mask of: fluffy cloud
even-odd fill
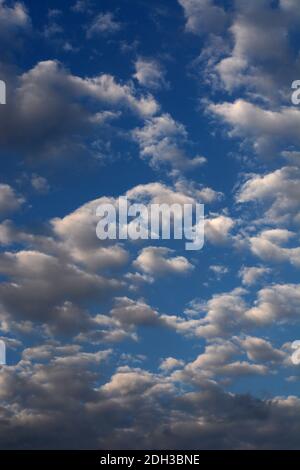
[[[171,166],[175,170],[188,171],[203,165],[207,160],[201,156],[197,156],[191,159],[186,154],[182,144],[187,138],[187,132],[185,128],[182,124],[177,122],[168,114],[163,115],[146,120],[146,124],[142,128],[138,128],[133,131],[133,136],[139,145],[142,158],[150,160],[150,164],[154,167],[159,167],[163,165]]]
[[[28,320],[40,322],[55,322],[56,318],[53,309],[61,306],[66,302],[84,303],[103,298],[118,288],[118,282],[81,270],[74,265],[66,263],[52,256],[34,251],[20,251],[16,253],[6,252],[1,254],[1,273],[9,277],[11,281],[3,282],[0,287],[0,299],[5,311],[10,312],[14,317],[24,321]],[[57,309],[55,314],[60,315]],[[72,315],[69,320],[72,321]]]
[[[257,292],[257,297],[252,306],[246,299],[247,292],[245,289],[237,288],[232,291],[214,295],[206,302],[196,299],[190,303],[183,316],[165,315],[160,316],[168,327],[187,337],[200,337],[209,340],[217,338],[225,338],[274,323],[296,323],[300,322],[299,311],[300,304],[299,299],[300,292],[298,284],[275,284],[273,285],[264,287]]]
[[[183,316],[165,315],[161,317],[168,327],[187,337],[218,338],[227,337],[237,331],[242,329],[251,327],[251,321],[247,319],[246,314],[248,307],[246,302],[243,297],[246,292],[242,289],[237,288],[230,292],[213,295],[211,299],[206,302],[198,299],[193,300],[185,311]]]
[[[87,37],[90,38],[97,35],[102,35],[107,36],[116,33],[120,30],[122,26],[120,22],[119,22],[114,18],[114,14],[110,12],[102,13],[98,14],[88,29],[87,33]]]
[[[299,321],[300,293],[300,286],[296,284],[277,284],[263,289],[259,291],[256,306],[248,310],[246,316],[252,321],[253,321],[259,325],[269,324],[275,321],[282,323],[292,322],[293,323]]]
[[[275,157],[278,150],[285,150],[286,146],[295,145],[299,145],[300,141],[300,137],[298,131],[300,123],[300,112],[297,108],[287,107],[283,107],[278,111],[267,110],[242,99],[239,99],[232,103],[211,104],[209,107],[210,111],[221,118],[231,127],[230,136],[232,137],[236,136],[249,139],[255,151],[259,154],[265,157]]]
[[[300,247],[293,248],[281,246],[288,243],[296,234],[286,229],[274,229],[272,230],[266,230],[262,232],[257,236],[252,237],[249,239],[251,251],[262,260],[274,263],[289,262],[296,267],[300,267]]]
[[[76,340],[81,343],[93,344],[95,345],[105,343],[116,343],[128,339],[135,341],[139,339],[137,329],[142,326],[145,327],[156,327],[165,325],[158,312],[147,304],[142,300],[134,300],[127,297],[116,297],[114,301],[112,309],[106,314],[99,314],[89,318],[89,324],[85,326],[77,336]]]
[[[147,325],[153,326],[159,324],[159,317],[158,312],[154,310],[142,300],[138,301],[134,301],[126,297],[121,298],[117,298],[115,301],[115,305],[110,313],[111,317],[118,320],[123,324],[134,325]]]
[[[135,64],[135,73],[134,77],[144,87],[156,90],[163,88],[167,86],[167,82],[165,80],[165,72],[160,63],[153,59],[138,58]]]
[[[99,387],[97,382],[111,354],[109,350],[90,353],[72,347],[56,348],[46,346],[26,350],[19,364],[4,369],[1,374],[1,398],[7,405],[1,408],[1,417],[4,424],[1,428],[1,445],[3,449],[45,449],[82,448],[86,449],[101,448],[113,449],[122,448],[224,449],[268,449],[272,448],[293,449],[298,447],[300,404],[296,397],[276,398],[266,401],[247,396],[224,392],[213,383],[203,384],[201,390],[194,388],[189,392],[183,392],[174,386],[171,379],[142,369],[121,367]],[[214,351],[208,349],[199,361],[209,367],[218,359],[213,360]],[[226,350],[226,343],[218,347]],[[105,429],[99,423],[105,422]],[[129,423],[128,415],[132,416]]]
[[[247,336],[246,338],[241,340],[240,343],[243,348],[246,352],[248,357],[250,361],[265,362],[281,362],[285,359],[286,355],[283,351],[273,348],[272,344],[268,341],[267,341],[262,338],[253,337]]]
[[[178,178],[175,182],[173,186],[168,185],[158,182],[141,185],[138,185],[126,192],[126,196],[132,201],[143,202],[149,204],[178,204],[182,206],[185,204],[208,203],[206,204],[213,203],[221,199],[222,194],[215,191],[211,188],[196,184],[183,178]]]
[[[178,0],[180,5],[183,7],[186,20],[186,30],[193,33],[201,35],[207,32],[214,32],[216,33],[222,31],[226,23],[227,19],[225,11],[219,6],[216,6],[214,0]]]
[[[299,17],[295,12],[295,5],[291,2],[281,2],[273,8],[270,1],[260,2],[256,1],[250,2],[238,1],[236,7],[231,26],[229,30],[233,41],[233,47],[230,55],[224,58],[216,65],[215,69],[221,80],[223,86],[229,91],[243,88],[255,98],[259,96],[262,100],[287,103],[290,95],[290,86],[293,80],[299,75],[300,69],[299,59],[293,48],[290,33],[297,24]],[[281,67],[284,62],[285,66]]]
[[[100,242],[96,236],[96,225],[99,220],[96,215],[96,209],[102,203],[104,204],[109,202],[115,205],[115,200],[103,198],[90,201],[64,217],[52,219],[51,224],[55,235],[59,237],[60,241],[54,248],[60,250],[62,255],[69,256],[74,261],[78,263],[82,263],[92,270],[101,270],[119,268],[125,266],[128,261],[128,253],[123,247],[115,243],[104,245]]]
[[[194,267],[185,257],[181,256],[171,256],[174,252],[170,249],[162,247],[147,247],[142,250],[137,258],[134,263],[134,267],[148,274],[155,276],[164,276],[170,274],[185,274],[190,272]]]
[[[162,361],[159,367],[162,371],[167,372],[168,372],[175,369],[179,369],[183,367],[184,365],[184,361],[172,357],[168,357]]]
[[[260,279],[266,275],[271,273],[271,269],[264,267],[243,267],[239,272],[239,276],[240,276],[244,285],[249,286],[256,284]]]
[[[186,19],[186,30],[201,36],[201,64],[207,63],[207,86],[234,94],[234,100],[215,94],[209,110],[231,128],[230,135],[251,143],[258,154],[275,157],[278,153],[290,163],[262,174],[254,167],[256,160],[249,162],[252,172],[238,189],[236,202],[231,209],[209,209],[206,221],[206,238],[209,244],[222,247],[222,263],[211,245],[201,258],[211,277],[234,272],[239,263],[245,264],[238,274],[245,289],[231,287],[236,278],[225,276],[225,293],[220,282],[214,292],[203,280],[196,254],[191,260],[167,248],[141,244],[98,240],[96,236],[96,208],[107,201],[117,207],[116,186],[110,188],[111,197],[100,196],[69,212],[62,206],[54,218],[53,204],[58,196],[49,192],[41,201],[52,216],[41,216],[39,202],[30,213],[37,215],[41,223],[33,225],[23,215],[17,219],[22,226],[8,219],[0,222],[0,311],[1,338],[14,353],[0,373],[0,442],[3,449],[61,448],[240,449],[299,448],[300,401],[294,396],[263,399],[233,393],[232,381],[243,391],[252,385],[250,379],[243,383],[242,377],[254,376],[255,390],[269,382],[280,390],[287,370],[297,377],[297,366],[291,361],[292,347],[289,342],[280,347],[278,328],[294,339],[300,308],[299,284],[294,283],[294,270],[283,268],[288,280],[266,266],[252,266],[252,254],[267,262],[287,262],[297,267],[300,263],[297,235],[299,216],[299,110],[288,106],[290,80],[300,73],[298,52],[293,39],[299,25],[299,4],[294,0],[237,0],[229,9],[216,0],[179,0]],[[19,154],[25,161],[9,162],[9,168],[18,167],[14,181],[26,185],[35,205],[39,195],[49,189],[47,177],[56,191],[57,182],[52,164],[51,176],[44,172],[45,179],[27,168],[28,159],[62,158],[84,147],[91,153],[96,147],[94,140],[126,138],[121,154],[139,168],[130,155],[130,135],[139,146],[141,156],[154,168],[166,167],[173,183],[151,181],[151,174],[130,173],[140,184],[129,189],[123,176],[117,178],[130,202],[148,204],[212,204],[220,201],[223,195],[202,183],[213,179],[211,161],[207,171],[195,172],[205,161],[188,136],[187,129],[168,114],[159,114],[159,104],[147,90],[162,91],[166,86],[164,70],[152,49],[149,60],[135,54],[135,75],[127,82],[106,73],[93,76],[82,67],[75,75],[55,60],[40,62],[25,71],[0,63],[1,76],[8,84],[8,103],[0,120],[0,144],[4,157]],[[102,38],[89,56],[89,68],[106,67],[105,56],[120,46],[114,41],[106,42],[123,27],[112,13],[94,12],[91,1],[74,1],[73,10],[89,15],[82,30],[90,38]],[[156,278],[191,273],[193,269],[200,287],[180,277],[181,289],[197,297],[184,312],[163,313],[155,289]],[[6,44],[19,45],[31,22],[23,3],[0,1],[0,35],[6,60]],[[5,214],[21,207],[23,200],[12,187],[0,184],[0,211]],[[40,25],[44,41],[62,28],[51,21],[48,26]],[[111,121],[126,113],[126,130],[112,129]],[[170,350],[169,338],[184,346],[183,359]],[[276,283],[266,285],[264,275],[276,275]],[[182,176],[184,170],[195,170],[190,180]],[[158,337],[161,343],[159,349],[150,347]],[[261,330],[265,333],[268,326],[268,338],[258,336]],[[73,40],[81,49],[80,35]],[[263,211],[263,217],[257,216],[254,208]],[[52,10],[48,16],[53,19],[58,13]],[[107,51],[100,48],[102,42],[107,43]],[[193,47],[183,55],[190,58]],[[235,245],[241,248],[236,259]],[[231,152],[222,147],[219,154]],[[185,337],[175,341],[176,333]],[[254,284],[262,283],[255,293]],[[190,356],[195,346],[198,354]],[[122,6],[118,12],[124,18]],[[186,97],[192,98],[192,88]],[[122,349],[118,342],[126,341]]]
[[[24,199],[16,194],[15,190],[10,186],[6,184],[0,184],[0,215],[6,214],[15,211],[20,208],[23,203],[24,203]]]
[[[4,46],[8,46],[8,41],[13,40],[15,41],[18,36],[19,32],[23,32],[29,29],[31,24],[31,21],[26,8],[24,4],[20,2],[11,2],[9,3],[4,0],[0,0],[0,36]]]
[[[235,224],[234,220],[227,216],[221,215],[219,216],[213,217],[206,219],[205,224],[205,238],[209,240],[213,244],[217,245],[221,245],[229,241],[231,235],[230,234],[231,229],[233,228]]]
[[[108,113],[103,114],[106,108],[127,109],[141,117],[150,116],[158,112],[158,105],[151,95],[139,96],[131,83],[127,84],[119,84],[112,75],[105,74],[90,78],[83,78],[71,74],[59,62],[49,60],[39,63],[29,71],[16,78],[17,84],[15,90],[8,88],[8,103],[5,115],[1,115],[1,123],[0,142],[4,149],[18,150],[26,153],[30,158],[36,158],[58,156],[62,153],[79,150],[82,139],[85,135],[91,135],[115,115]],[[82,101],[87,98],[91,100],[95,106],[93,111]]]
[[[221,279],[223,276],[229,272],[228,268],[226,266],[218,265],[211,265],[209,268],[215,275],[218,278],[216,279]]]
[[[286,224],[292,221],[300,221],[299,203],[300,201],[300,168],[293,166],[286,166],[265,175],[260,175],[256,174],[250,177],[242,186],[237,196],[237,202],[244,203],[254,201],[261,203],[263,207],[269,208],[264,215],[264,219],[274,223]]]
[[[216,376],[223,377],[234,377],[246,375],[266,375],[268,371],[267,367],[264,365],[250,363],[246,361],[242,361],[238,360],[234,361],[234,357],[241,354],[240,348],[234,342],[230,341],[219,340],[206,346],[205,351],[196,358],[196,360],[186,365],[183,370],[174,373],[172,377],[179,380],[195,383],[200,385],[204,383],[208,380],[213,380]]]
[[[48,192],[50,188],[46,178],[43,177],[36,174],[33,174],[31,178],[31,183],[33,188],[39,193],[44,194]]]

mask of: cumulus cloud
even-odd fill
[[[97,131],[101,125],[111,118],[111,114],[102,114],[109,108],[126,109],[141,117],[151,116],[157,112],[159,106],[151,95],[139,95],[131,83],[120,84],[113,76],[105,74],[95,77],[82,78],[72,74],[56,61],[48,60],[37,64],[32,69],[15,78],[17,88],[8,90],[8,103],[5,115],[1,115],[1,121],[0,142],[4,149],[16,150],[21,151],[31,158],[54,157],[71,150],[78,151],[83,137]],[[83,104],[84,99],[92,100],[94,107],[93,111],[87,104]]]
[[[142,448],[229,449],[255,448],[260,449],[280,448],[285,449],[298,448],[298,439],[300,406],[297,397],[275,398],[264,401],[248,395],[240,395],[223,391],[215,383],[202,383],[201,390],[194,387],[188,392],[183,392],[174,383],[172,377],[156,374],[140,368],[121,367],[99,386],[98,381],[111,355],[111,350],[98,351],[90,353],[73,346],[56,347],[46,345],[25,350],[21,361],[15,366],[6,367],[1,374],[1,400],[5,401],[6,406],[1,408],[1,417],[4,424],[1,428],[1,446],[5,449],[53,449],[76,448],[92,449],[100,447],[110,449],[125,448],[138,449]],[[213,359],[214,351],[209,349],[198,359],[208,368],[223,356]],[[219,344],[220,351],[228,348],[225,354],[230,355],[229,346]],[[105,421],[105,429],[98,424]],[[197,368],[196,364],[191,363],[191,368]],[[128,423],[128,414],[133,418]],[[230,439],[227,438],[230,429]]]
[[[18,34],[25,31],[29,29],[31,25],[31,21],[27,10],[24,4],[20,2],[8,2],[5,0],[0,0],[0,36],[2,41],[4,41],[3,46],[7,42],[11,40],[17,40]]]
[[[221,86],[230,92],[237,90],[270,103],[288,102],[290,98],[290,83],[299,75],[300,63],[296,52],[293,47],[290,33],[296,28],[300,18],[296,11],[295,4],[289,1],[279,2],[277,6],[272,6],[270,1],[254,2],[239,1],[235,3],[231,16],[231,25],[228,30],[231,36],[227,46],[232,52],[224,51],[223,56],[220,61],[216,50],[212,52],[216,59],[213,64],[209,63],[206,67],[215,79],[220,78]],[[222,37],[223,43],[227,37]]]
[[[227,124],[231,127],[230,137],[240,137],[249,140],[255,151],[260,155],[264,157],[274,158],[279,151],[286,150],[286,147],[292,145],[299,145],[300,139],[298,130],[300,123],[300,112],[297,108],[287,107],[283,107],[279,110],[275,111],[265,109],[242,99],[239,99],[232,103],[222,103],[209,105],[209,110],[214,114],[219,117]]]
[[[48,192],[50,188],[46,178],[36,174],[33,174],[31,178],[31,183],[33,188],[39,193],[46,193]]]
[[[217,338],[228,338],[234,335],[243,333],[258,327],[262,327],[277,322],[281,324],[290,323],[297,323],[300,321],[299,312],[299,284],[275,284],[264,287],[257,292],[257,297],[252,304],[247,301],[247,291],[241,288],[237,288],[230,292],[215,294],[207,301],[195,299],[189,305],[182,316],[168,315],[161,315],[162,319],[168,327],[187,337],[198,337],[210,340]]]
[[[261,259],[273,263],[277,263],[288,262],[297,267],[300,266],[300,247],[288,247],[282,246],[294,239],[295,233],[285,229],[273,229],[271,230],[265,230],[256,236],[250,237],[249,242],[252,253]]]
[[[300,168],[293,166],[286,166],[269,173],[261,175],[257,174],[251,176],[242,186],[237,195],[237,201],[240,203],[245,203],[253,201],[260,203],[262,206],[268,208],[263,218],[273,223],[285,224],[293,221],[300,222],[300,214],[299,210],[300,194],[299,186],[300,176]]]
[[[264,267],[259,266],[261,267],[243,267],[239,272],[239,276],[242,280],[242,283],[247,286],[250,286],[255,284],[262,278],[266,275],[271,273],[271,269]]]
[[[196,299],[189,303],[189,305],[182,316],[168,315],[162,315],[162,318],[168,327],[187,337],[200,337],[209,339],[214,338],[220,338],[227,337],[238,331],[242,331],[242,329],[251,327],[251,323],[246,316],[246,312],[248,308],[247,303],[244,298],[245,290],[238,288],[230,292],[212,295],[212,298],[207,301]]]
[[[222,198],[222,194],[209,187],[206,187],[197,183],[192,182],[183,178],[177,178],[173,186],[167,185],[160,182],[155,182],[136,186],[126,192],[126,196],[132,201],[143,202],[149,204],[178,204],[182,206],[185,204],[208,203],[207,204],[215,202]]]
[[[52,219],[51,224],[54,234],[60,239],[60,243],[53,248],[61,251],[61,255],[69,256],[75,262],[84,264],[91,270],[101,270],[117,268],[121,268],[126,265],[129,257],[127,251],[120,245],[116,243],[102,245],[96,236],[96,228],[98,220],[96,213],[97,207],[102,203],[109,203],[116,204],[113,199],[104,198],[106,197],[90,201],[64,217]]]
[[[254,337],[247,336],[246,338],[240,340],[240,344],[246,352],[249,360],[259,362],[283,362],[287,354],[284,351],[274,348],[270,342],[262,338]]]
[[[111,11],[106,13],[102,13],[98,14],[88,29],[87,33],[87,37],[90,38],[94,36],[101,35],[106,36],[114,34],[120,31],[122,27],[121,23],[116,20],[114,15]]]
[[[2,367],[0,377],[0,442],[3,449],[79,448],[136,449],[258,449],[299,448],[300,401],[294,396],[261,399],[234,393],[231,385],[236,379],[242,390],[251,382],[242,383],[241,378],[253,376],[257,384],[262,376],[264,387],[268,376],[291,369],[297,376],[297,366],[291,362],[292,347],[290,342],[280,346],[280,337],[272,333],[283,326],[293,339],[299,319],[300,303],[299,284],[293,283],[292,270],[284,271],[289,279],[266,284],[266,275],[277,274],[265,265],[253,265],[252,254],[266,262],[287,262],[298,268],[300,260],[297,226],[299,222],[299,110],[287,106],[287,88],[300,71],[298,53],[292,39],[300,24],[297,1],[239,0],[226,10],[218,0],[179,0],[186,19],[186,30],[201,37],[201,64],[206,63],[208,83],[216,92],[216,84],[234,96],[209,105],[210,112],[230,127],[230,135],[252,145],[258,155],[274,157],[279,154],[288,162],[284,168],[267,170],[262,174],[252,169],[238,189],[235,202],[247,204],[247,217],[236,204],[231,210],[218,208],[209,211],[205,224],[209,261],[203,252],[204,267],[219,279],[236,268],[232,247],[238,245],[243,266],[238,275],[244,288],[232,288],[229,276],[223,279],[229,289],[211,291],[199,275],[199,289],[179,276],[185,294],[198,295],[184,311],[163,313],[154,288],[156,279],[196,273],[197,256],[190,260],[169,248],[98,240],[96,236],[96,208],[102,203],[118,204],[114,185],[110,189],[111,198],[100,195],[69,212],[61,207],[55,218],[50,191],[44,200],[51,216],[42,217],[38,227],[20,217],[21,227],[11,220],[0,222],[0,316],[1,338],[14,353],[7,366]],[[164,68],[150,49],[148,58],[136,55],[135,74],[128,82],[107,73],[96,75],[70,72],[58,61],[46,60],[21,71],[1,62],[1,75],[8,83],[8,102],[5,115],[0,121],[0,143],[3,155],[20,155],[24,161],[68,156],[84,146],[91,155],[96,146],[92,141],[112,132],[112,121],[128,113],[125,132],[118,128],[112,137],[132,137],[139,147],[141,156],[154,168],[168,168],[172,183],[153,181],[145,174],[138,185],[121,190],[131,203],[170,204],[218,203],[224,196],[197,178],[187,179],[182,172],[200,168],[206,161],[189,137],[185,126],[167,114],[159,114],[160,106],[148,90],[161,91],[167,87]],[[29,14],[22,3],[0,1],[0,37],[3,44],[18,45],[30,26]],[[110,39],[124,27],[113,13],[97,12],[83,28],[89,39]],[[27,176],[15,178],[19,185],[26,183],[35,200],[42,194],[57,186],[54,173],[41,175],[25,169]],[[22,207],[24,200],[12,186],[1,184],[0,189],[0,211],[5,215]],[[184,357],[175,354],[166,338],[174,337],[183,335]],[[75,1],[71,10],[91,15],[90,1]],[[120,348],[120,341],[133,342],[134,355]],[[44,40],[61,29],[50,22]],[[148,342],[161,340],[160,350],[148,348]],[[217,259],[213,246],[221,246],[224,260]],[[263,217],[255,217],[254,208],[263,211]],[[261,330],[265,333],[267,326],[270,337],[259,336]],[[194,345],[197,349],[196,357],[190,355]],[[50,11],[49,18],[55,18],[58,12]],[[281,387],[279,379],[271,384]]]
[[[119,282],[80,270],[77,266],[63,262],[57,258],[37,251],[20,251],[16,253],[6,252],[1,254],[1,273],[8,276],[10,280],[0,285],[0,301],[4,307],[4,311],[8,311],[15,318],[40,322],[55,322],[56,320],[53,309],[59,307],[66,301],[78,303],[84,303],[105,297],[108,293],[116,290]]]
[[[155,276],[164,276],[170,274],[184,274],[188,273],[194,269],[194,267],[185,257],[181,256],[172,256],[174,251],[170,249],[162,247],[147,247],[142,250],[134,262],[134,267],[148,274]]]
[[[246,315],[250,320],[255,322],[259,325],[269,324],[275,321],[282,323],[292,322],[293,323],[299,321],[300,293],[300,288],[298,284],[278,284],[264,288],[259,291],[256,306],[248,310]]]
[[[219,278],[219,280],[225,275],[229,272],[229,270],[226,266],[220,265],[211,265],[209,268],[215,275],[218,280]]]
[[[162,360],[161,363],[159,367],[162,371],[167,372],[171,371],[175,369],[179,369],[183,367],[184,365],[184,361],[172,357],[168,357],[168,358]]]
[[[121,298],[117,298],[115,301],[115,307],[111,310],[110,315],[119,321],[124,324],[133,325],[157,325],[159,322],[159,317],[158,312],[154,310],[142,300],[138,301],[135,301],[126,297]]]
[[[239,345],[231,341],[219,340],[206,346],[205,351],[196,358],[193,362],[189,363],[181,370],[174,373],[172,377],[176,379],[189,382],[200,385],[208,381],[214,380],[216,376],[223,377],[234,377],[246,375],[266,375],[269,369],[264,365],[252,363],[246,361],[234,360],[235,356],[239,356],[241,352]]]
[[[15,191],[10,185],[4,184],[0,184],[0,215],[3,215],[17,210],[21,207],[24,202],[24,198],[20,196],[17,195]]]
[[[229,241],[231,236],[230,232],[232,228],[233,228],[235,224],[234,220],[227,216],[222,215],[214,217],[207,218],[205,222],[205,238],[209,240],[212,244],[219,245],[225,244]]]
[[[135,64],[135,73],[134,78],[144,87],[156,90],[167,87],[167,83],[165,79],[165,72],[163,68],[158,61],[154,59],[138,58]]]
[[[178,0],[179,4],[183,7],[186,20],[186,31],[201,35],[208,32],[212,32],[216,33],[220,32],[224,29],[227,19],[226,13],[222,7],[216,5],[214,0]]]
[[[133,137],[139,145],[141,157],[150,161],[150,163],[154,168],[167,165],[175,170],[188,171],[196,168],[204,164],[207,160],[202,156],[195,156],[193,159],[188,157],[182,145],[187,139],[187,132],[183,124],[177,122],[168,114],[165,114],[146,120],[144,127],[133,130]]]
[[[110,299],[127,285],[133,293],[141,282],[154,282],[154,278],[170,274],[186,274],[192,271],[193,265],[183,256],[177,256],[167,248],[148,247],[141,251],[135,262],[135,267],[139,270],[136,274],[123,272],[129,260],[129,254],[123,246],[113,241],[101,242],[96,235],[97,218],[95,209],[102,203],[110,203],[117,207],[117,199],[103,197],[84,204],[72,212],[62,217],[51,219],[47,225],[47,230],[42,234],[19,229],[9,219],[0,224],[0,242],[7,250],[1,254],[1,272],[6,278],[0,286],[1,296],[3,327],[15,329],[18,320],[20,328],[33,323],[44,326],[45,333],[56,334],[77,334],[81,331],[80,341],[91,341],[95,343],[103,341],[120,341],[125,338],[136,339],[136,326],[133,321],[125,325],[124,319],[117,317],[117,312],[138,309],[142,312],[142,305],[125,306],[123,301],[122,308],[116,306],[107,314],[92,314],[89,310],[91,303],[101,306],[104,299]],[[151,183],[134,187],[125,193],[131,202],[179,204],[192,203],[204,189],[194,186],[186,186],[182,180],[179,188],[166,186],[160,183]],[[16,244],[21,247],[15,252],[8,248]],[[152,320],[157,321],[157,313],[153,313]],[[124,274],[124,281],[120,277],[120,273]],[[151,312],[151,307],[143,307]]]

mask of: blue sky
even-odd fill
[[[292,360],[292,343],[300,338],[299,232],[300,216],[300,108],[291,103],[291,83],[300,78],[299,35],[300,14],[296,0],[267,1],[159,0],[17,2],[0,0],[0,77],[7,85],[7,105],[0,105],[0,149],[1,161],[0,200],[0,335],[7,345],[7,364],[0,372],[1,428],[0,448],[159,448],[204,449],[299,448],[300,409],[299,392],[299,367]],[[103,202],[115,203],[121,195],[133,202],[205,203],[205,246],[200,252],[186,252],[184,241],[100,242],[96,236],[96,207]]]

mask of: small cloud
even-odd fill
[[[136,74],[135,72],[134,78],[144,87],[156,90],[163,88],[167,88],[168,84],[165,79],[165,71],[159,62],[153,59],[147,59],[139,58],[135,63],[135,68]]]
[[[24,198],[17,195],[14,189],[10,186],[6,184],[0,184],[0,214],[4,214],[18,210],[24,202]]]
[[[48,192],[50,188],[46,178],[40,176],[36,174],[33,174],[31,180],[32,187],[38,192],[41,193],[46,193]]]
[[[116,33],[120,30],[122,26],[120,22],[116,21],[113,13],[109,12],[107,13],[100,13],[95,19],[89,28],[87,32],[87,37],[90,38],[96,35],[111,35]]]

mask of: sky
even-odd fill
[[[295,360],[294,341],[300,340],[300,107],[292,103],[292,82],[300,79],[300,13],[298,0],[150,0],[120,0],[12,1],[0,0],[0,79],[6,83],[7,103],[0,106],[0,339],[6,344],[7,364],[0,370],[0,449],[300,449],[300,367]],[[115,204],[122,195],[132,203],[205,204],[205,244],[201,251],[185,251],[185,240],[101,241],[96,237],[97,207],[103,203]]]

